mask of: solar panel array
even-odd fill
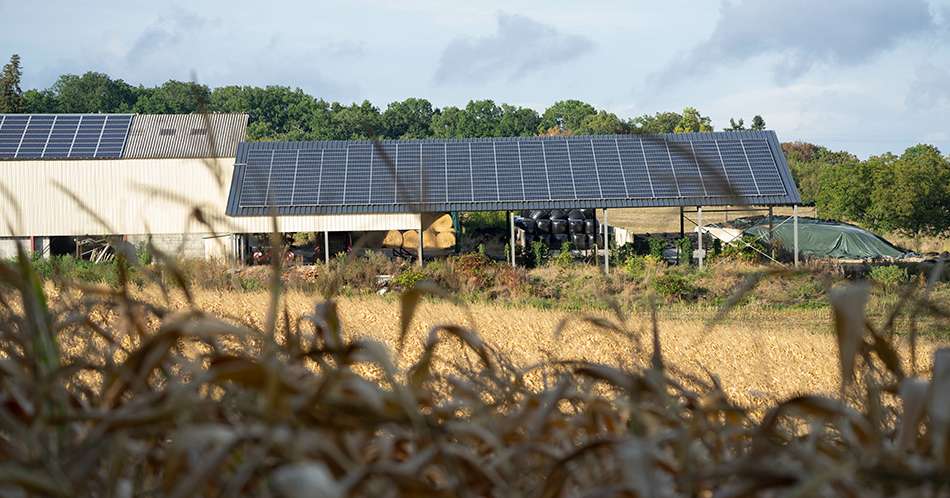
[[[132,118],[131,114],[0,114],[0,159],[67,159],[120,158],[127,138]]]
[[[667,135],[519,138],[449,140],[318,142],[244,143],[239,151],[229,214],[263,214],[266,208],[277,208],[279,213],[379,212],[490,209],[502,206],[611,205],[689,205],[787,203],[801,202],[772,132]]]

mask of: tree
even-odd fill
[[[556,127],[562,130],[567,130],[574,132],[580,128],[587,117],[596,114],[596,109],[589,104],[578,100],[566,100],[557,102],[543,112],[538,130],[543,133],[552,128]]]
[[[576,131],[578,134],[587,135],[595,135],[618,134],[622,133],[626,130],[624,124],[615,114],[605,111],[601,111],[596,114],[588,116]]]
[[[628,126],[634,133],[650,134],[667,133],[673,133],[677,125],[683,119],[681,114],[674,112],[657,113],[652,116],[646,114],[638,117],[631,120]]]
[[[214,89],[210,95],[211,110],[218,112],[245,112],[249,114],[248,137],[252,139],[324,139],[335,138],[336,133],[331,122],[329,104],[323,101],[318,101],[301,90],[282,86],[269,86],[265,88],[246,86],[227,86]]]
[[[746,129],[744,123],[744,119],[740,118],[737,123],[734,118],[730,118],[730,126],[725,128],[724,127],[724,131],[741,131]]]
[[[847,164],[822,164],[817,171],[817,191],[815,195],[815,200],[818,210],[824,217],[844,220],[861,223],[865,222],[867,218],[867,212],[870,207],[871,192],[873,187],[873,178],[874,166],[867,163],[856,160]],[[882,157],[880,161],[888,161],[887,157]]]
[[[133,107],[133,111],[137,113],[166,114],[184,114],[193,113],[208,109],[211,93],[207,86],[191,82],[185,82],[170,80],[158,87],[151,89],[140,88],[138,97]]]
[[[750,128],[750,129],[756,131],[761,131],[766,129],[766,124],[764,119],[759,115],[754,115]]]
[[[331,112],[331,123],[333,131],[333,139],[352,140],[377,138],[382,130],[382,118],[378,108],[372,105],[367,99],[360,104],[353,103],[349,106],[343,106],[338,103],[333,103],[330,108]]]
[[[871,196],[871,207],[867,217],[870,225],[881,230],[894,230],[918,239],[921,235],[940,236],[950,233],[950,160],[941,155],[939,150],[929,145],[918,145],[908,148],[898,159],[883,162],[876,168]]]
[[[462,130],[463,119],[465,112],[457,107],[449,106],[434,113],[431,125],[432,135],[439,138],[459,138],[463,137]]]
[[[23,102],[24,108],[23,112],[35,114],[40,113],[59,113],[59,105],[55,94],[50,90],[39,90],[31,89],[24,92],[23,97]]]
[[[674,133],[705,132],[709,132],[713,130],[710,118],[702,115],[694,107],[685,107],[681,118],[674,129]]]
[[[11,113],[20,113],[24,111],[23,93],[21,86],[22,70],[20,64],[20,56],[17,54],[13,54],[10,59],[9,63],[4,66],[0,78],[0,112]]]
[[[382,122],[385,136],[392,138],[424,138],[431,135],[430,126],[434,112],[431,104],[427,99],[413,98],[408,98],[402,101],[390,103],[382,116]]]
[[[477,100],[468,102],[462,117],[462,136],[474,138],[498,136],[502,115],[502,110],[491,100]]]
[[[501,115],[497,131],[498,136],[532,136],[536,134],[541,120],[539,114],[533,109],[502,104],[500,107]]]
[[[104,73],[88,72],[80,76],[67,74],[60,77],[52,88],[58,102],[60,112],[69,113],[100,113],[131,112],[136,100],[136,93],[135,89],[120,79],[114,80]]]

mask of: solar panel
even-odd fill
[[[120,158],[127,139],[132,116],[127,114],[26,114],[22,115],[4,114],[0,116],[0,159],[69,159]]]
[[[669,135],[509,138],[457,140],[355,141],[241,143],[236,163],[235,186],[228,210],[231,215],[267,214],[269,208],[292,208],[292,214],[351,212],[406,212],[543,208],[548,207],[614,207],[743,204],[793,204],[801,201],[773,132],[724,132]],[[41,130],[44,123],[31,124]]]

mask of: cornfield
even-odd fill
[[[420,352],[406,368],[398,368],[391,350],[366,337],[346,339],[334,300],[316,303],[305,316],[291,315],[282,297],[277,261],[265,319],[257,326],[201,311],[171,260],[149,271],[164,298],[138,298],[124,279],[114,289],[61,281],[50,296],[23,253],[15,263],[0,263],[0,367],[0,494],[7,496],[280,496],[640,496],[950,496],[950,349],[937,350],[929,374],[900,358],[896,325],[899,316],[931,314],[945,320],[950,314],[944,304],[928,301],[928,289],[909,289],[886,323],[872,324],[865,318],[866,284],[837,287],[832,295],[842,383],[836,396],[802,394],[776,402],[760,413],[731,400],[717,378],[691,375],[665,359],[656,319],[645,332],[630,326],[618,307],[612,318],[584,317],[587,324],[630,343],[626,366],[556,359],[519,367],[481,338],[468,321],[431,326]],[[453,297],[424,282],[401,295],[399,350],[405,347],[415,311],[426,296],[453,301]],[[447,357],[440,353],[447,344],[462,344],[462,353]],[[178,294],[188,303],[181,311],[170,305]],[[527,376],[540,377],[541,383],[526,383]],[[751,290],[754,278],[739,293]]]

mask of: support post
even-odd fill
[[[603,211],[604,218],[603,229],[604,233],[603,238],[604,238],[605,256],[605,262],[604,266],[605,274],[609,276],[610,266],[610,256],[609,252],[610,248],[609,236],[609,232],[608,211],[605,207]]]
[[[799,228],[798,205],[793,205],[793,251],[794,265],[796,268],[799,267]]]
[[[329,236],[329,232],[324,230],[324,247],[325,265],[329,266],[330,259]]]
[[[417,252],[417,256],[418,266],[423,266],[423,259],[424,255],[423,251],[424,241],[424,234],[423,217],[421,213],[419,216],[420,221],[419,230],[419,239]]]
[[[773,207],[769,205],[768,212],[768,237],[770,252],[769,250],[770,255],[773,260],[776,258],[774,240],[774,234],[773,211]]]
[[[703,269],[704,263],[704,255],[705,257],[703,246],[703,229],[702,206],[697,207],[697,217],[698,235],[697,239],[698,259],[698,265],[699,269]]]
[[[516,245],[515,234],[514,213],[509,210],[508,215],[510,226],[510,241],[509,245],[510,249],[510,262],[512,267],[516,267],[516,251],[515,247]]]
[[[683,238],[685,235],[684,214],[684,208],[680,206],[679,210],[680,232],[680,238]]]

